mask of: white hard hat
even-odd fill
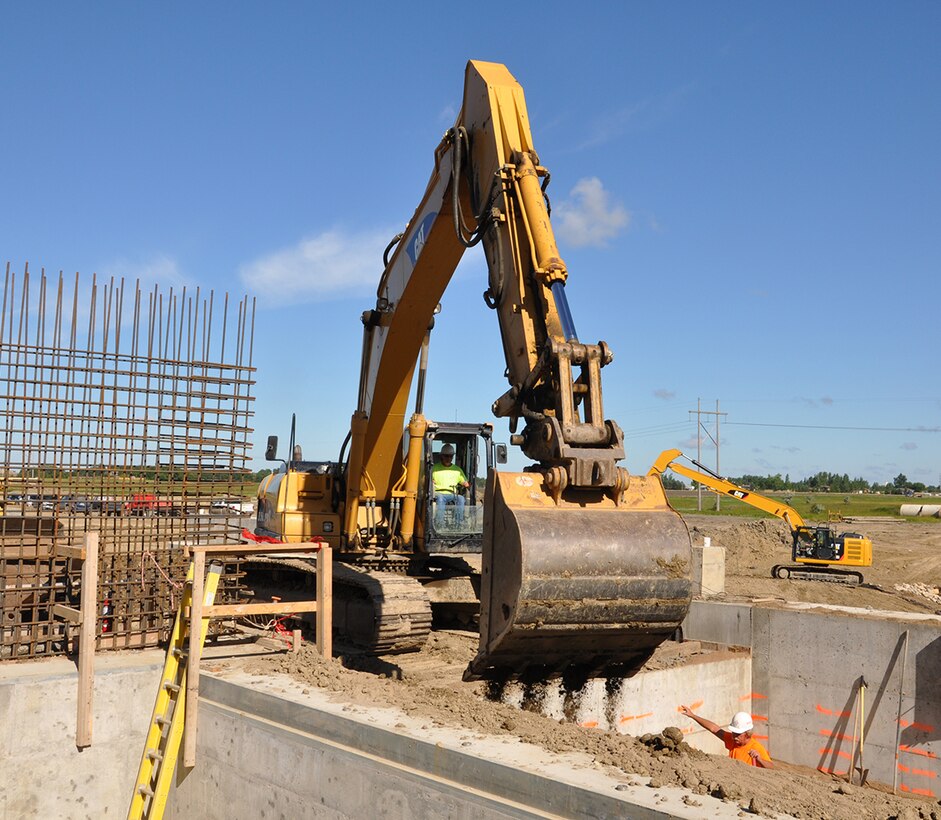
[[[449,443],[445,443],[440,452],[442,456],[449,455],[453,456],[455,451],[453,446]]]
[[[733,734],[739,734],[753,730],[753,721],[751,715],[746,712],[738,712],[733,717],[730,724],[723,729]]]

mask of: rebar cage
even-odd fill
[[[59,547],[80,545],[85,532],[99,532],[97,648],[153,646],[169,633],[186,571],[186,545],[239,542],[254,494],[248,466],[252,435],[254,370],[252,359],[255,300],[218,298],[210,291],[143,289],[140,281],[93,277],[85,287],[79,278],[31,276],[27,265],[19,277],[7,263],[0,316],[0,585],[0,659],[64,653],[70,649],[66,625],[52,617],[52,604],[77,602],[80,571]],[[238,584],[238,567],[232,567],[227,580],[230,594]]]

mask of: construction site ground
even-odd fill
[[[580,751],[590,754],[595,765],[616,771],[628,783],[647,782],[652,789],[674,786],[690,791],[684,802],[695,808],[698,795],[710,794],[739,804],[744,812],[769,817],[784,815],[808,818],[941,818],[941,802],[892,794],[891,785],[869,784],[864,787],[779,761],[774,771],[755,769],[726,758],[717,740],[716,754],[706,754],[685,745],[664,749],[663,737],[643,739],[557,721],[501,703],[487,683],[464,683],[460,676],[476,650],[476,633],[447,630],[434,633],[420,653],[375,658],[321,659],[310,645],[297,653],[211,663],[211,671],[223,675],[236,668],[260,676],[282,673],[328,692],[354,709],[393,708],[436,727],[449,727],[461,738],[474,735],[509,735],[554,752]],[[827,583],[773,579],[767,576],[773,564],[787,561],[789,536],[781,522],[706,515],[686,517],[696,545],[706,536],[726,550],[727,572],[725,600],[796,601],[928,614],[941,613],[937,586],[941,576],[941,521],[869,521],[844,525],[873,537],[875,566],[865,571],[867,584],[855,588]],[[651,661],[651,668],[679,662],[705,650],[693,641],[686,645],[666,644]],[[676,726],[688,726],[687,719],[677,714]],[[729,715],[708,716],[722,722]]]

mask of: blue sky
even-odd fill
[[[696,452],[695,407],[722,411],[721,472],[804,475],[827,469],[882,482],[900,473],[931,485],[941,481],[941,390],[938,374],[941,242],[941,5],[934,3],[561,3],[389,4],[105,3],[4,4],[0,10],[0,261],[54,271],[111,274],[257,296],[254,361],[258,369],[255,436],[259,456],[267,433],[286,434],[294,410],[307,458],[335,458],[355,403],[363,310],[372,306],[384,246],[412,214],[432,170],[433,149],[458,112],[467,59],[503,62],[524,87],[537,151],[552,174],[551,195],[560,249],[570,271],[568,294],[581,340],[609,342],[616,359],[604,372],[605,411],[626,430],[629,469],[640,472],[668,446]],[[433,418],[490,419],[490,403],[507,388],[495,317],[481,301],[487,273],[479,248],[468,252],[445,298],[432,343],[426,414]],[[715,452],[707,437],[703,461],[714,464]]]

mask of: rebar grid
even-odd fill
[[[43,270],[35,283],[27,267],[19,278],[7,263],[0,316],[0,497],[4,503],[0,523],[0,657],[24,657],[68,651],[64,625],[51,617],[52,603],[75,601],[78,570],[56,548],[79,544],[84,531],[100,532],[98,647],[152,645],[169,629],[185,573],[185,545],[240,542],[243,496],[253,496],[247,468],[251,445],[254,303],[246,297],[231,305],[227,293],[219,304],[213,292],[142,290],[140,279],[131,287],[113,278],[83,288],[77,273],[70,288],[62,274],[50,279]],[[238,573],[233,571],[228,584],[237,584]]]

